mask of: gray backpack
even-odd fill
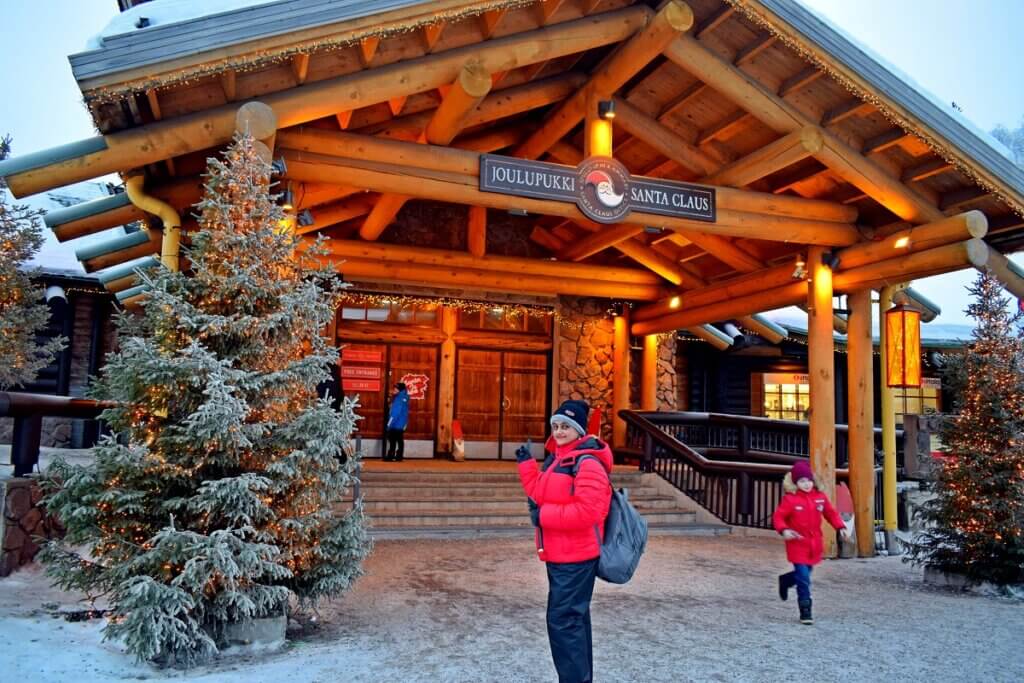
[[[605,522],[604,537],[601,547],[596,576],[610,583],[625,584],[630,580],[638,565],[646,546],[648,531],[647,522],[633,506],[628,499],[628,489],[613,489],[608,515]],[[581,462],[588,458],[600,461],[593,455],[584,455],[577,459],[572,472],[575,479]]]

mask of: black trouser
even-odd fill
[[[386,443],[386,452],[384,458],[386,460],[402,460],[404,455],[404,430],[400,429],[387,429],[385,437]]]
[[[576,563],[546,563],[549,585],[547,612],[547,625],[551,652],[560,683],[589,683],[593,676],[590,604],[594,588],[598,559]]]

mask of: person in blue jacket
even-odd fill
[[[404,457],[404,431],[408,423],[409,409],[409,396],[406,386],[403,382],[395,383],[394,390],[392,394],[388,420],[385,435],[386,450],[383,460],[388,461],[402,461]]]

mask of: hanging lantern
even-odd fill
[[[903,305],[898,305],[888,310],[885,315],[886,373],[886,382],[888,387],[894,388],[921,387],[921,361],[920,312],[913,308]]]

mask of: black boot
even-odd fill
[[[778,576],[778,594],[781,600],[785,601],[788,600],[788,590],[795,584],[793,571],[788,573],[782,574]]]
[[[799,611],[800,615],[800,623],[806,625],[813,625],[812,608],[812,600],[809,598],[805,600],[803,599],[798,600]]]

